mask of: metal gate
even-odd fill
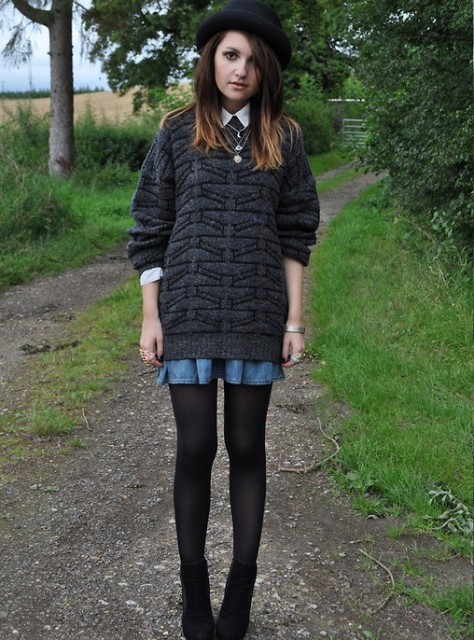
[[[363,119],[345,118],[342,122],[342,130],[343,138],[344,142],[351,143],[364,142],[367,136],[367,133],[365,125],[365,121]]]

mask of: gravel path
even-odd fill
[[[128,380],[117,385],[112,400],[86,407],[87,422],[80,433],[88,445],[66,457],[49,448],[47,457],[10,467],[1,491],[0,640],[159,640],[180,638],[181,601],[171,493],[174,455],[174,429],[167,389],[155,387],[152,373],[140,363],[135,353],[130,355]],[[397,522],[358,515],[327,473],[319,470],[305,474],[283,472],[290,467],[302,470],[332,453],[339,423],[351,413],[348,405],[324,403],[324,414],[317,405],[325,390],[312,381],[310,360],[290,372],[286,381],[275,385],[268,421],[268,493],[267,508],[249,640],[339,639],[382,638],[386,640],[449,640],[445,616],[425,606],[391,594],[391,576],[398,581],[406,564],[432,575],[439,585],[466,582],[470,565],[465,559],[432,560],[443,547],[432,538],[403,536],[393,540],[386,534]],[[21,397],[12,397],[12,381],[28,367],[20,347],[29,345],[30,353],[72,341],[67,322],[95,297],[104,296],[132,273],[121,246],[87,267],[10,289],[0,299],[0,402],[5,408],[21,401]],[[221,438],[215,469],[208,547],[213,602],[217,614],[230,561],[230,515],[228,506],[226,456]],[[322,196],[323,218],[325,222],[375,178],[365,175]]]

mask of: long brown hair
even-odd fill
[[[275,169],[282,165],[282,146],[285,133],[282,125],[285,121],[290,135],[299,132],[299,127],[294,121],[283,113],[283,80],[281,67],[275,54],[269,45],[256,35],[244,32],[249,40],[253,53],[256,67],[261,79],[258,91],[250,100],[250,136],[252,157],[254,162],[254,169]],[[196,120],[192,147],[207,153],[212,149],[223,148],[232,153],[231,149],[222,129],[220,94],[215,81],[215,68],[214,61],[216,49],[227,32],[220,32],[211,38],[202,49],[194,73],[194,86],[195,100],[184,107],[171,112],[164,117],[162,125],[175,116],[192,108],[196,109]]]

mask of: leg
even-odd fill
[[[224,598],[217,625],[217,633],[219,640],[241,640],[245,636],[249,623],[251,605],[257,570],[256,561],[261,537],[266,491],[266,467],[265,434],[266,417],[271,393],[271,385],[225,385],[224,432],[230,463],[230,491],[234,538],[234,557],[226,586]]]
[[[217,416],[217,384],[215,380],[208,385],[169,385],[177,429],[177,446],[174,488],[174,501],[179,553],[182,563],[191,563],[203,560],[210,505],[210,491],[212,466],[217,450]]]
[[[170,391],[177,428],[177,447],[174,492],[175,514],[178,544],[181,561],[181,578],[183,597],[183,612],[182,621],[184,637],[188,640],[210,640],[214,638],[215,625],[210,600],[209,579],[207,565],[204,555],[210,505],[210,488],[212,467],[217,448],[216,412],[217,408],[217,386],[215,382],[208,385],[170,385]]]
[[[265,433],[266,420],[272,385],[235,385],[225,384],[224,429],[225,441],[230,463],[230,494],[234,536],[234,557],[245,564],[256,563],[262,528],[266,493],[266,466]]]

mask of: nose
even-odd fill
[[[247,73],[247,64],[249,64],[245,61],[240,61],[235,71],[237,76],[240,78],[246,77]]]

